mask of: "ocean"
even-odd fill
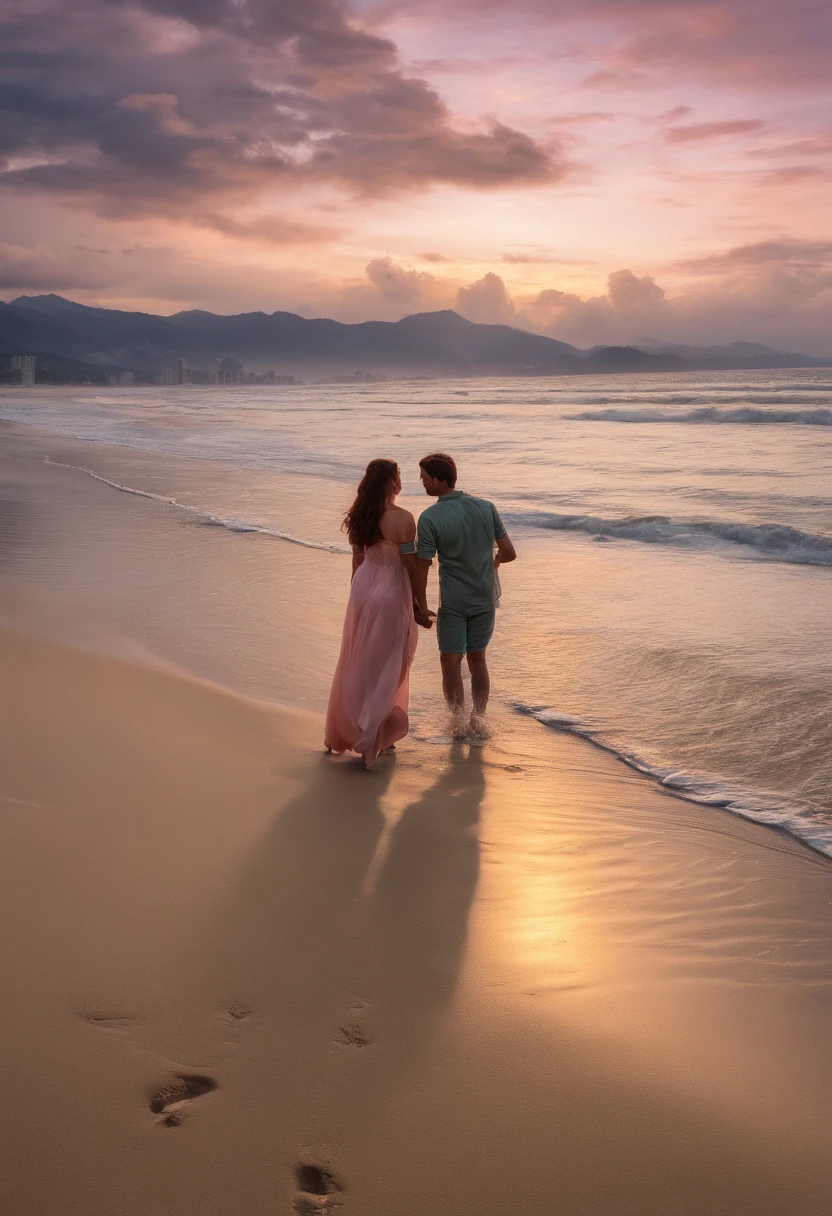
[[[366,461],[379,455],[399,460],[404,481],[402,503],[417,512],[428,504],[418,483],[418,459],[432,449],[449,451],[459,463],[461,489],[495,500],[518,549],[519,561],[505,570],[491,659],[494,701],[536,730],[569,731],[614,754],[674,796],[667,813],[684,813],[685,800],[703,802],[787,831],[832,856],[832,377],[826,369],[784,371],[434,380],[306,386],[14,389],[0,391],[1,435],[36,435],[39,462],[49,461],[64,504],[49,517],[61,562],[18,554],[17,567],[50,590],[92,632],[118,634],[145,651],[256,696],[323,709],[349,583],[349,559],[339,522]],[[426,743],[442,734],[435,637],[422,633],[413,684],[413,735]],[[94,482],[100,507],[93,523],[72,508],[71,486]],[[32,520],[45,505],[23,502]]]

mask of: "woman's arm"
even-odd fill
[[[425,564],[418,561],[414,551],[410,553],[401,553],[401,559],[409,578],[414,605],[414,617],[419,625],[428,629],[432,627],[433,621],[428,612],[425,596],[426,592],[427,571],[430,563]],[[413,546],[416,539],[416,521],[410,512],[399,510],[395,528],[395,539],[398,544]]]
[[[352,577],[360,566],[363,564],[365,555],[363,546],[353,545],[352,548]]]
[[[413,554],[402,555],[402,560],[410,580],[414,606],[414,615],[418,624],[425,628],[431,628],[433,622],[432,617],[427,607],[426,592],[427,577],[431,563],[422,561]]]

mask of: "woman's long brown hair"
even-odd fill
[[[399,474],[399,468],[396,462],[385,459],[375,459],[370,462],[358,487],[355,499],[344,518],[342,529],[347,531],[350,544],[358,546],[369,547],[381,540],[380,522],[391,492],[391,484]]]

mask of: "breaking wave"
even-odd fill
[[[832,426],[832,409],[826,408],[783,410],[750,406],[734,409],[724,409],[714,406],[708,406],[682,413],[672,413],[653,408],[626,409],[616,408],[586,411],[568,416],[570,420],[621,422],[628,423],[674,423],[771,425]]]
[[[805,532],[786,524],[752,524],[713,520],[678,521],[663,515],[650,515],[611,519],[585,514],[562,514],[550,512],[506,513],[506,519],[516,524],[550,530],[585,533],[600,541],[627,540],[653,544],[687,544],[710,540],[744,546],[759,556],[778,561],[809,565],[832,566],[832,536]]]
[[[514,702],[511,707],[517,712],[533,718],[550,729],[577,735],[610,754],[634,770],[652,778],[671,795],[695,803],[728,811],[750,820],[787,832],[820,853],[832,857],[832,825],[823,814],[809,803],[787,798],[775,792],[752,791],[730,783],[651,764],[633,753],[619,749],[596,730],[578,719],[543,706]]]

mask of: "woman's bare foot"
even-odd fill
[[[379,753],[381,755],[387,755],[393,753],[396,749],[395,744],[392,744],[387,747],[382,749]]]

